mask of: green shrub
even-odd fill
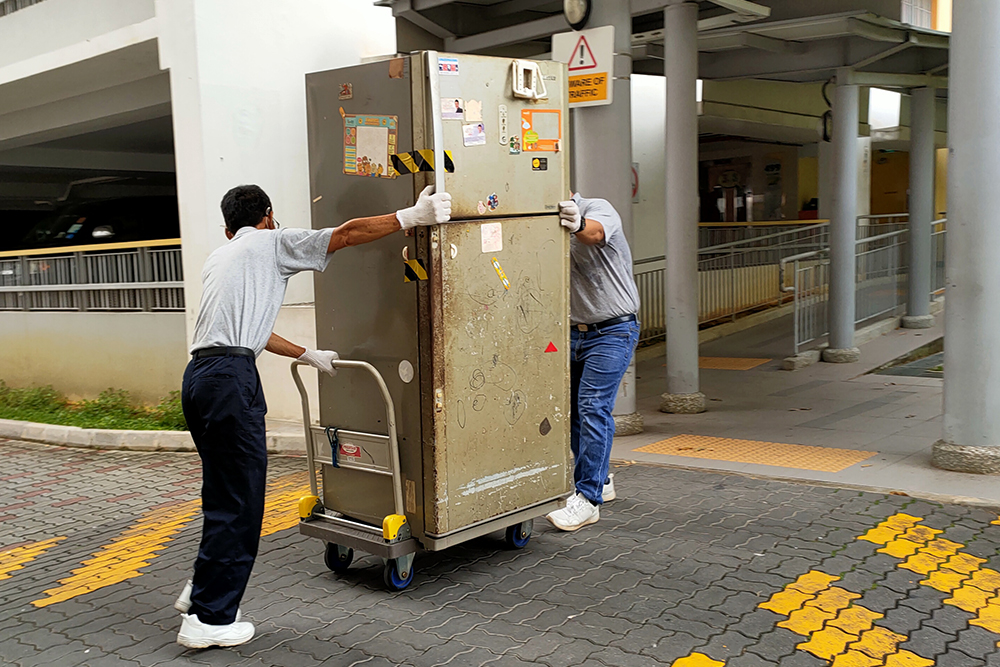
[[[73,403],[69,402],[52,387],[11,388],[0,379],[0,418],[92,428],[138,430],[187,430],[180,403],[180,393],[175,391],[153,408],[134,401],[127,391],[110,389],[104,391],[96,398]]]

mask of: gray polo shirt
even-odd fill
[[[304,270],[324,271],[330,260],[328,248],[333,229],[312,230],[289,228],[271,230],[242,227],[228,243],[212,252],[205,262],[202,273],[203,291],[190,352],[209,347],[230,346],[249,347],[259,356],[264,349],[271,334],[284,297],[288,278]]]
[[[599,221],[604,229],[604,241],[596,245],[587,245],[580,242],[575,236],[571,236],[571,324],[593,324],[617,317],[637,313],[639,308],[638,292],[633,276],[633,263],[630,249],[623,232],[621,219],[610,203],[602,199],[585,199],[576,194],[572,199],[578,204],[582,218]]]

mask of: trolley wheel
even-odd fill
[[[401,591],[408,587],[414,577],[414,569],[412,563],[405,577],[400,574],[397,560],[387,560],[384,571],[384,583],[390,590],[397,591]]]
[[[342,551],[338,545],[331,543],[327,543],[324,557],[325,563],[330,570],[337,573],[342,573],[346,571],[353,561],[354,553],[353,549],[349,547],[346,551]]]
[[[507,527],[505,534],[505,541],[508,548],[515,549],[520,549],[526,546],[530,540],[532,528],[532,521],[530,520]]]

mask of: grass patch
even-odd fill
[[[0,418],[50,424],[75,426],[85,428],[136,430],[188,430],[181,408],[180,392],[174,390],[156,406],[147,406],[133,400],[128,391],[111,389],[102,392],[97,399],[70,402],[51,387],[29,388],[11,388],[0,379]]]

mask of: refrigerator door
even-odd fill
[[[569,123],[565,64],[548,61],[518,61],[514,59],[456,54],[438,54],[438,72],[427,72],[428,57],[425,53],[413,56],[413,70],[424,69],[421,79],[414,75],[414,85],[423,87],[413,95],[415,100],[423,99],[423,117],[415,134],[421,133],[427,145],[418,148],[434,148],[433,114],[440,116],[444,149],[451,152],[455,172],[445,174],[445,188],[453,197],[453,218],[476,219],[550,213],[557,211],[557,203],[569,197],[568,129]],[[438,101],[432,100],[430,77],[436,77],[440,93]],[[515,87],[524,95],[545,95],[538,100],[515,96]]]
[[[432,352],[433,445],[426,449],[433,475],[427,479],[435,488],[426,496],[426,533],[440,535],[566,494],[571,489],[569,365],[569,238],[555,215],[444,224],[430,232]]]

